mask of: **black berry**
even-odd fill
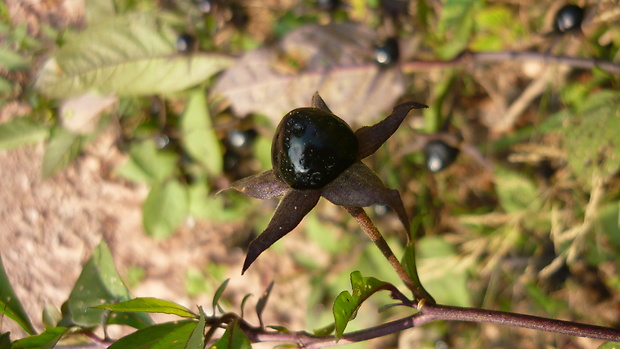
[[[177,38],[176,45],[177,51],[183,53],[187,53],[193,51],[196,46],[196,41],[195,37],[189,34],[185,33],[183,33]]]
[[[555,17],[554,24],[554,31],[558,33],[564,33],[575,30],[580,29],[584,15],[584,10],[580,7],[576,5],[565,5],[558,11]]]
[[[432,172],[438,172],[443,170],[452,164],[455,160],[459,152],[459,149],[451,146],[440,140],[434,140],[427,143],[424,148],[424,152],[426,160],[426,165],[428,169]]]
[[[383,67],[391,66],[397,62],[399,58],[399,50],[398,41],[395,37],[390,37],[381,45],[375,46],[374,53],[374,58],[376,63]]]
[[[358,149],[358,142],[354,133],[347,123],[335,115],[317,108],[299,108],[293,110],[284,116],[277,128],[272,145],[272,163],[276,176],[296,189],[312,189],[321,188],[336,178],[345,170],[355,162]]]

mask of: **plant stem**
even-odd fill
[[[370,218],[361,207],[346,207],[347,211],[355,218],[362,229],[376,245],[392,266],[400,278],[404,283],[412,292],[415,298],[418,302],[422,300],[427,304],[434,304],[435,302],[428,292],[424,289],[417,276],[417,272],[414,267],[412,271],[415,275],[412,276],[418,282],[415,282],[396,257],[391,249]]]
[[[344,334],[338,342],[334,336],[315,336],[304,331],[296,332],[274,332],[254,327],[244,322],[239,323],[252,342],[281,342],[296,343],[301,347],[307,349],[314,349],[359,342],[381,337],[439,320],[452,321],[462,321],[482,323],[488,323],[533,329],[547,332],[612,341],[620,342],[620,330],[616,329],[573,322],[545,318],[515,313],[469,308],[464,308],[432,304],[426,304],[420,312],[410,316],[373,327]]]
[[[577,68],[588,69],[592,69],[598,67],[612,74],[620,74],[620,65],[609,61],[597,59],[566,56],[558,56],[545,53],[528,51],[524,52],[513,51],[491,52],[474,52],[466,51],[451,60],[443,61],[427,61],[413,60],[402,63],[400,67],[404,73],[410,73],[416,71],[432,69],[443,69],[457,66],[465,64],[471,64],[490,63],[510,61],[521,61],[536,62],[552,64],[562,64]]]
[[[463,321],[485,323],[489,323],[526,328],[549,332],[575,336],[599,339],[610,341],[620,341],[620,330],[616,329],[586,324],[527,315],[507,312],[469,308],[465,308],[441,305],[431,304],[425,306],[422,310],[423,315],[415,325],[421,325],[435,320],[458,321]]]

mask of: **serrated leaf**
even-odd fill
[[[133,312],[156,313],[161,313],[177,315],[182,317],[191,318],[197,318],[198,316],[185,307],[170,301],[147,297],[141,297],[118,303],[101,305],[92,308],[99,309],[106,309],[118,312]]]
[[[237,319],[228,325],[225,332],[221,338],[214,344],[209,349],[251,349],[251,343],[245,334],[241,329],[238,324]]]
[[[22,306],[9,280],[5,269],[3,265],[2,259],[0,256],[0,313],[17,322],[23,330],[29,334],[34,334],[36,331],[31,323],[29,318]]]
[[[354,271],[351,275],[352,292],[344,291],[339,294],[334,302],[333,309],[333,313],[335,321],[335,334],[337,339],[341,338],[348,323],[355,318],[357,311],[364,301],[375,293],[382,290],[388,290],[392,291],[396,289],[392,284],[381,281],[373,277],[363,277],[359,271]]]
[[[69,38],[66,44],[45,62],[34,86],[44,95],[54,98],[72,97],[93,91],[106,95],[117,95],[121,96],[140,95],[167,94],[183,90],[201,83],[233,62],[232,58],[218,54],[197,52],[190,54],[177,53],[175,44],[177,35],[156,12],[130,13],[101,20],[79,33]]]
[[[185,349],[204,349],[205,345],[205,339],[206,319],[206,315],[201,307],[199,307],[199,314],[200,312],[199,320],[195,328],[189,338],[186,344]]]
[[[143,205],[143,224],[148,234],[155,238],[165,238],[170,236],[179,226],[185,218],[188,212],[188,196],[187,189],[180,184],[177,180],[170,180],[164,183],[154,185],[151,189]]]
[[[160,183],[172,175],[177,166],[177,162],[178,158],[176,154],[170,152],[158,150],[153,140],[148,140],[132,145],[129,150],[129,160],[117,170],[117,174],[125,178],[135,182],[145,182],[152,185]]]
[[[219,305],[219,299],[220,299],[228,284],[230,280],[231,279],[226,279],[218,288],[214,294],[214,295],[212,303],[212,307],[215,313],[215,309],[219,308],[221,312],[223,312],[220,306]]]
[[[92,327],[106,323],[122,324],[138,328],[142,328],[153,323],[146,314],[122,313],[115,313],[108,315],[108,310],[96,309],[91,308],[99,305],[116,303],[126,301],[132,298],[128,290],[115,267],[111,253],[106,243],[102,242],[95,249],[91,257],[84,266],[80,275],[73,288],[63,309],[65,317],[59,324],[69,326],[73,324],[84,327]]]
[[[191,93],[185,110],[181,118],[182,145],[189,155],[204,166],[212,176],[218,176],[222,173],[223,167],[223,153],[219,142],[213,128],[205,94],[201,88]]]
[[[118,340],[108,348],[110,349],[185,349],[186,344],[196,327],[198,322],[191,320],[184,320],[186,321],[171,322],[150,326],[139,330]]]
[[[262,314],[266,305],[273,287],[275,281],[271,281],[271,282],[267,288],[261,296],[256,305],[256,312],[262,329],[263,326],[264,328],[264,324],[262,318]]]
[[[51,349],[55,347],[57,343],[68,329],[65,327],[52,327],[48,328],[41,334],[23,338],[14,342],[13,343],[11,349]]]
[[[536,186],[531,180],[522,174],[503,169],[498,167],[495,172],[495,185],[500,205],[507,213],[516,213],[526,211],[524,210],[534,211],[538,210],[542,205],[540,201]]]
[[[48,178],[69,165],[72,161],[76,159],[82,149],[82,137],[79,135],[60,127],[56,127],[53,131],[51,135],[43,156],[42,173],[43,178]]]
[[[46,139],[49,134],[49,129],[41,123],[36,122],[29,118],[25,117],[17,118],[2,124],[0,124],[0,149],[7,150],[15,148],[23,145],[37,142]]]

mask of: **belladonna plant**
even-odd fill
[[[276,332],[251,325],[241,318],[234,317],[243,331],[252,342],[274,341],[295,343],[304,348],[318,348],[367,340],[439,320],[490,323],[527,328],[575,336],[595,338],[611,341],[620,341],[620,333],[618,329],[501,311],[457,307],[438,304],[424,289],[416,273],[414,250],[409,234],[410,224],[398,191],[387,188],[378,176],[361,161],[376,151],[394,133],[411,110],[427,107],[421,103],[407,102],[396,106],[390,115],[377,124],[354,131],[342,120],[331,112],[319,95],[314,94],[311,107],[294,109],[285,116],[277,127],[272,146],[272,169],[234,182],[227,189],[234,189],[254,198],[263,199],[282,197],[273,217],[265,230],[250,243],[242,272],[246,271],[262,252],[296,227],[307,213],[314,208],[321,196],[334,204],[344,207],[357,221],[362,229],[378,247],[413,295],[412,301],[394,286],[371,278],[362,278],[357,271],[350,275],[354,293],[345,292],[344,299],[337,298],[333,308],[336,326],[336,336],[320,336],[303,331],[293,332]],[[344,328],[365,298],[381,289],[390,291],[393,299],[400,305],[417,309],[415,313],[397,320],[362,330],[344,333]],[[362,207],[377,204],[391,206],[397,214],[407,233],[407,253],[401,265]],[[225,322],[223,317],[214,321]]]
[[[296,227],[307,213],[313,209],[321,196],[334,204],[343,207],[355,217],[365,230],[379,247],[408,287],[413,291],[417,299],[423,299],[433,302],[431,298],[418,282],[414,283],[405,271],[361,207],[376,205],[385,205],[394,209],[403,225],[409,242],[410,221],[397,190],[387,188],[379,177],[361,161],[372,154],[391,137],[411,110],[428,107],[422,103],[406,102],[395,107],[390,115],[375,125],[361,128],[354,132],[345,121],[333,114],[319,95],[315,93],[310,107],[294,109],[284,116],[277,128],[272,143],[272,169],[234,182],[227,189],[235,189],[253,198],[266,199],[282,197],[270,222],[265,230],[250,243],[242,272],[246,271],[260,254]]]

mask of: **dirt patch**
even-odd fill
[[[40,173],[44,146],[40,145],[0,153],[0,165],[4,175],[0,177],[0,246],[5,267],[17,294],[38,330],[43,330],[40,314],[46,304],[58,307],[66,300],[76,279],[94,247],[103,240],[109,244],[121,275],[125,275],[129,267],[141,267],[145,272],[145,278],[133,291],[135,296],[157,297],[178,302],[190,307],[210,304],[210,295],[203,294],[191,300],[187,295],[185,274],[188,268],[203,270],[208,263],[228,264],[232,278],[227,297],[237,305],[246,293],[260,294],[275,275],[286,278],[292,278],[290,265],[276,261],[277,256],[267,254],[254,270],[241,277],[240,272],[244,254],[240,249],[227,247],[226,240],[238,227],[234,224],[220,224],[188,221],[170,240],[157,241],[147,236],[142,227],[141,205],[148,192],[147,187],[130,185],[122,181],[105,178],[125,158],[114,147],[114,135],[110,131],[88,148],[75,164],[51,179],[41,180]],[[273,291],[280,299],[293,297],[300,298],[295,303],[303,302],[303,292],[298,292],[290,286]],[[3,321],[2,330],[11,330],[13,340],[26,335],[11,321]],[[283,308],[287,319],[278,319],[300,327],[300,322],[291,323],[291,310]],[[297,307],[301,313],[298,319],[303,317],[304,307]],[[280,316],[266,314],[267,319]]]

